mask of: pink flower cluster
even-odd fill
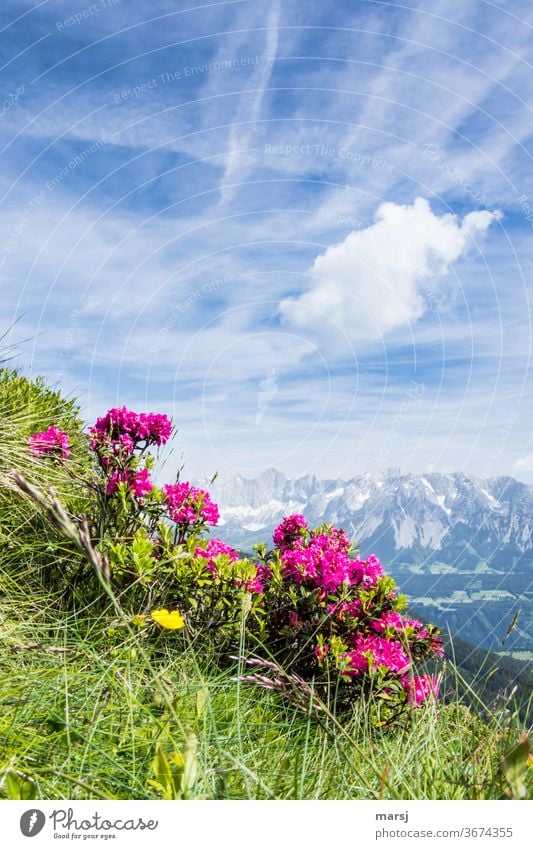
[[[288,516],[276,529],[273,538],[279,548],[282,565],[282,575],[300,584],[305,583],[322,589],[329,593],[334,592],[343,584],[349,585],[360,585],[366,588],[374,586],[383,574],[383,569],[377,558],[371,556],[365,561],[350,558],[349,551],[352,545],[343,530],[332,528],[328,533],[322,532],[309,534],[307,540],[301,533],[302,529],[308,527],[301,515]]]
[[[232,563],[239,559],[238,553],[229,545],[216,538],[209,541],[205,548],[198,546],[195,551],[195,557],[204,557],[207,561],[206,565],[209,570],[214,573],[218,571],[214,560],[219,556],[224,555],[228,556]]]
[[[405,618],[395,611],[384,611],[380,617],[371,621],[370,626],[373,630],[379,633],[385,633],[386,630],[394,630],[400,633],[409,628],[413,629],[415,640],[430,640],[431,647],[437,655],[442,656],[444,651],[442,640],[437,637],[431,637],[426,627],[418,619],[409,619]]]
[[[204,548],[198,545],[195,551],[195,556],[207,559],[206,567],[214,574],[218,574],[218,569],[216,563],[216,558],[222,555],[226,555],[232,563],[239,559],[239,555],[237,551],[219,539],[211,539]],[[265,578],[270,576],[270,570],[258,564],[255,576],[245,581],[235,580],[238,586],[243,585],[247,592],[259,594],[264,594],[264,583]]]
[[[343,673],[347,675],[359,675],[361,671],[368,672],[370,668],[381,666],[385,667],[393,673],[401,675],[409,669],[411,661],[401,643],[375,635],[364,636],[357,633],[354,640],[354,650],[346,653],[345,658],[349,663]]]
[[[107,475],[106,494],[112,497],[117,491],[120,483],[126,483],[130,492],[137,498],[142,499],[154,490],[148,468],[135,469],[133,460],[134,452],[138,447],[142,452],[148,445],[161,445],[167,442],[171,434],[172,424],[166,415],[157,413],[137,413],[123,406],[110,409],[104,416],[97,419],[95,425],[89,429],[91,447],[97,454],[100,465]]]
[[[34,456],[49,455],[57,456],[66,459],[71,455],[71,449],[68,434],[54,426],[50,426],[46,431],[36,433],[29,437],[28,442],[28,446],[30,451]]]
[[[405,676],[402,680],[402,685],[407,693],[409,703],[418,706],[428,699],[437,698],[439,693],[439,686],[436,677],[432,675],[424,674],[420,676],[409,677]]]
[[[328,592],[334,592],[344,582],[349,582],[352,571],[350,560],[345,549],[325,533],[312,537],[307,545],[300,548],[286,549],[281,555],[283,577],[291,578],[298,583],[310,583],[319,588],[323,588]]]
[[[167,415],[156,413],[137,413],[123,406],[112,408],[89,429],[90,443],[97,455],[101,467],[106,473],[106,495],[113,496],[117,491],[120,483],[126,483],[130,492],[139,499],[143,498],[154,489],[147,467],[139,469],[135,468],[145,449],[151,445],[161,445],[167,442],[171,434],[172,427]],[[209,493],[186,483],[167,484],[163,488],[164,500],[174,521],[186,527],[201,524],[216,525],[219,519],[218,506],[212,502]]]
[[[163,487],[164,497],[174,521],[179,524],[191,525],[200,522],[210,525],[217,525],[219,518],[218,506],[212,501],[208,492],[192,486],[187,482],[174,484],[168,484]]]
[[[126,451],[131,451],[137,443],[142,442],[149,444],[161,445],[167,442],[171,434],[172,426],[170,421],[166,415],[155,413],[135,413],[124,406],[110,409],[105,416],[98,418],[94,426],[90,431],[95,443],[109,441],[119,443]]]
[[[359,599],[355,599],[351,601],[344,600],[331,603],[327,605],[328,612],[332,617],[341,622],[345,620],[347,616],[353,618],[357,619],[363,616],[363,610],[361,602]]]
[[[384,571],[382,565],[374,555],[370,555],[365,561],[359,559],[353,560],[352,583],[367,588],[375,586],[380,578],[384,576]]]
[[[243,584],[247,592],[258,594],[263,594],[265,590],[265,582],[271,578],[271,571],[269,567],[265,567],[260,564],[256,566],[256,573],[254,577],[243,582]]]
[[[379,670],[380,680],[397,680],[406,692],[408,702],[416,706],[438,693],[437,681],[431,675],[413,676],[413,667],[418,659],[432,653],[443,654],[442,642],[435,634],[435,630],[417,620],[404,617],[395,609],[396,597],[389,585],[378,583],[385,577],[382,565],[373,554],[364,560],[353,556],[350,541],[342,530],[327,527],[310,531],[301,515],[285,517],[274,533],[274,541],[278,549],[282,576],[288,584],[294,583],[311,592],[315,600],[310,609],[298,601],[298,609],[288,611],[285,620],[295,640],[300,633],[305,638],[311,626],[316,636],[317,622],[321,621],[318,644],[314,649],[314,656],[319,665],[331,660],[342,677],[355,682]]]
[[[422,628],[422,624],[415,620],[405,620],[397,611],[385,611],[379,618],[372,621],[370,625],[373,630],[379,633],[384,633],[386,629],[402,630],[409,624],[417,625],[418,627]]]
[[[284,518],[280,525],[275,530],[273,536],[274,544],[282,551],[292,547],[302,540],[303,536],[302,532],[307,530],[308,526],[304,517],[300,514],[295,514]]]
[[[127,483],[130,490],[137,498],[142,498],[152,491],[153,485],[150,479],[148,469],[144,468],[138,471],[128,468],[121,470],[114,470],[111,474],[109,478],[106,491],[108,495],[113,495],[117,490],[119,483],[123,482]]]
[[[343,662],[342,675],[352,678],[359,676],[378,666],[384,667],[399,678],[400,683],[407,694],[407,701],[417,707],[428,699],[437,698],[439,693],[439,686],[436,677],[425,673],[420,676],[415,676],[410,673],[411,661],[401,644],[393,641],[373,636],[357,636],[356,641],[356,647],[355,651],[346,652],[340,657]],[[329,644],[315,646],[314,653],[319,662],[323,662],[330,650]]]
[[[416,707],[439,693],[435,676],[412,674],[417,661],[431,654],[443,654],[443,647],[435,629],[415,619],[404,618],[395,608],[400,606],[393,590],[395,583],[386,580],[380,561],[373,554],[364,560],[354,556],[350,541],[343,530],[327,526],[311,530],[301,513],[284,517],[272,535],[278,552],[261,564],[239,563],[238,551],[218,538],[195,545],[194,556],[205,561],[206,568],[214,576],[228,575],[233,585],[263,596],[264,613],[272,612],[272,627],[277,646],[281,637],[287,637],[291,653],[299,656],[317,642],[310,659],[311,665],[333,664],[333,668],[356,689],[366,676],[376,676],[383,689],[393,680],[397,683],[388,692],[402,695],[403,706],[406,702]],[[159,493],[147,504],[141,501],[154,490],[149,471],[151,463],[143,456],[148,446],[165,444],[171,435],[171,422],[164,414],[136,413],[123,406],[112,408],[90,428],[90,439],[103,473],[103,487],[108,498],[114,496],[122,483],[140,503],[134,506],[141,516],[145,510],[155,522],[167,513],[179,526],[174,543],[179,546],[191,535],[201,534],[207,525],[217,525],[220,511],[207,491],[179,481],[162,487],[163,505]],[[68,458],[71,452],[68,435],[52,425],[45,431],[34,434],[27,440],[31,454]],[[154,558],[161,559],[163,547],[159,539],[153,539]],[[226,571],[221,562],[222,557],[235,567]],[[274,592],[268,592],[268,585],[275,573]]]

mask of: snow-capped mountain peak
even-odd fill
[[[325,521],[344,528],[366,550],[369,545],[386,552],[389,557],[399,551],[436,552],[457,544],[475,549],[477,557],[488,557],[503,544],[522,553],[533,549],[533,488],[509,477],[483,480],[461,473],[428,473],[423,475],[403,474],[397,469],[386,472],[367,472],[351,479],[319,479],[312,475],[290,480],[277,470],[271,469],[254,479],[239,477],[216,483],[214,493],[221,509],[221,535],[241,545],[269,539],[274,528],[284,516],[293,513],[303,513],[311,526]]]

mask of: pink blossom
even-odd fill
[[[214,574],[218,574],[218,569],[216,563],[216,559],[221,556],[225,556],[229,558],[230,562],[234,562],[239,559],[239,555],[237,551],[227,544],[216,538],[209,541],[205,547],[197,546],[194,553],[196,557],[206,558],[206,567]],[[264,590],[263,582],[266,576],[265,568],[260,565],[256,566],[256,574],[251,578],[244,581],[237,579],[235,581],[236,586],[243,586],[247,592],[262,594]]]
[[[354,618],[360,618],[363,612],[361,601],[357,598],[352,601],[343,601],[329,604],[327,608],[331,616],[341,622],[345,620],[346,616]]]
[[[378,633],[385,633],[386,628],[392,628],[398,631],[403,631],[409,627],[414,629],[415,633],[413,639],[417,641],[428,640],[431,648],[437,655],[442,656],[444,652],[443,642],[438,636],[431,636],[426,627],[418,619],[407,619],[403,617],[398,613],[394,611],[385,611],[379,618],[374,620],[369,623],[371,628]]]
[[[153,485],[149,477],[149,472],[147,468],[143,468],[142,470],[135,472],[130,483],[130,486],[136,497],[141,498],[151,492]]]
[[[302,515],[294,515],[285,518],[274,532],[274,540],[280,552],[283,576],[301,584],[307,584],[321,589],[325,595],[336,592],[340,586],[360,585],[365,589],[374,586],[383,574],[383,569],[376,557],[372,555],[365,561],[350,558],[351,543],[342,529],[330,528],[325,531],[313,532],[307,537],[302,533],[307,526]]]
[[[166,443],[170,437],[172,430],[172,426],[170,421],[166,415],[153,413],[140,414],[140,417],[144,419],[144,423],[147,430],[147,440],[157,445],[161,445]]]
[[[171,435],[172,424],[166,415],[155,413],[135,413],[124,406],[110,409],[105,416],[97,419],[94,427],[90,429],[93,448],[100,442],[114,442],[121,441],[122,437],[129,437],[132,443],[145,442],[160,445],[165,443]],[[125,446],[130,443],[123,443]]]
[[[313,551],[308,549],[295,549],[297,550],[286,549],[281,556],[282,568],[282,573],[284,577],[291,578],[297,583],[301,584],[306,580],[318,578],[318,573],[315,556]]]
[[[141,498],[148,494],[152,489],[153,485],[149,477],[149,470],[145,468],[136,472],[131,469],[117,470],[113,471],[108,481],[107,488],[107,495],[112,495],[117,491],[119,483],[127,483],[130,490],[137,498]]]
[[[351,546],[350,540],[342,529],[331,527],[326,534],[325,532],[318,533],[314,533],[314,538],[322,542],[322,544],[327,544],[332,550],[348,552]]]
[[[59,429],[54,426],[50,426],[46,431],[39,432],[34,434],[28,438],[28,446],[31,453],[36,456],[49,455],[59,456],[64,459],[67,459],[71,453],[69,438],[67,433]]]
[[[424,674],[420,676],[404,677],[401,680],[402,685],[406,691],[408,696],[408,701],[416,706],[420,706],[427,698],[437,698],[439,691],[439,687],[436,676]]]
[[[239,559],[238,553],[229,545],[216,538],[209,541],[204,549],[198,545],[195,551],[195,556],[207,559],[206,567],[213,573],[217,573],[217,568],[215,564],[215,559],[222,555],[226,555],[233,562]]]
[[[430,637],[431,643],[431,647],[437,655],[442,657],[444,653],[444,648],[443,641],[438,636]]]
[[[263,582],[259,574],[256,573],[254,577],[243,582],[243,585],[246,591],[252,593],[260,595],[264,593],[264,587]]]
[[[107,495],[113,495],[117,490],[119,484],[123,482],[127,482],[128,476],[125,470],[122,471],[116,470],[112,472],[109,478],[106,491]]]
[[[370,622],[370,626],[375,632],[384,633],[387,628],[393,628],[397,630],[403,630],[403,629],[407,623],[397,611],[387,611],[382,613],[380,617]]]
[[[391,672],[399,674],[405,673],[410,666],[410,659],[401,643],[375,635],[362,636],[358,633],[353,641],[355,651],[345,653],[354,674],[358,674],[362,671],[369,671],[369,656],[372,667],[382,666],[388,668]]]
[[[411,627],[415,629],[415,630],[419,630],[423,629],[423,625],[419,620],[415,619],[404,619],[403,621],[404,627]],[[427,636],[427,631],[426,633],[424,636]]]
[[[192,486],[187,482],[172,485],[168,484],[163,487],[164,496],[172,517],[177,524],[193,524],[200,521],[210,525],[217,525],[219,518],[218,506],[211,499],[209,493],[204,490]]]
[[[384,575],[384,571],[379,561],[374,555],[370,555],[365,562],[359,559],[352,561],[352,583],[361,585],[365,588],[375,586],[380,578]]]
[[[342,674],[351,678],[356,677],[363,672],[368,672],[369,668],[368,658],[362,652],[356,651],[344,652],[339,655],[339,660],[343,663]]]
[[[135,442],[129,434],[121,434],[118,440],[114,443],[120,449],[124,454],[131,454],[133,451],[135,446]]]
[[[288,621],[291,628],[298,629],[301,627],[301,624],[297,611],[289,611],[288,616]]]
[[[326,593],[336,591],[343,582],[349,583],[352,570],[352,563],[347,552],[350,543],[343,532],[332,529],[332,534],[322,533],[313,535],[308,543],[297,548],[286,548],[281,551],[282,574],[298,583],[308,583],[314,586],[322,588]]]
[[[302,531],[308,528],[307,522],[301,514],[295,514],[284,518],[282,522],[276,528],[273,535],[273,540],[276,546],[282,551],[292,547],[302,540]]]
[[[238,578],[235,582],[237,586],[243,586],[246,591],[255,594],[264,594],[264,583],[271,575],[271,569],[260,564],[255,564],[256,572],[253,577],[242,581]]]
[[[419,639],[426,639],[430,636],[428,631],[420,621],[416,619],[404,619],[404,627],[410,627],[414,629],[416,633],[416,637]]]
[[[261,564],[257,564],[257,574],[260,579],[263,583],[269,581],[272,577],[272,569],[267,565]]]
[[[330,645],[326,643],[322,645],[318,645],[314,647],[313,652],[316,658],[319,663],[323,662],[326,656],[330,652]]]

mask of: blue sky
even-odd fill
[[[19,346],[18,364],[78,397],[88,420],[116,403],[171,413],[180,432],[170,463],[184,459],[189,476],[244,474],[251,477],[272,466],[293,475],[350,476],[372,468],[400,467],[411,472],[457,470],[488,477],[509,473],[533,482],[530,288],[533,241],[532,117],[533,11],[527,1],[419,2],[244,0],[217,3],[109,0],[71,2],[4,0],[1,11],[2,43],[0,295],[5,329],[18,317],[12,339],[31,339]]]

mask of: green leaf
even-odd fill
[[[8,798],[12,800],[32,800],[37,798],[37,789],[35,783],[10,769],[5,778],[5,786]]]
[[[504,776],[509,788],[508,795],[515,799],[524,799],[527,795],[527,790],[524,781],[528,769],[528,765],[531,755],[531,745],[526,733],[523,732],[519,743],[509,752],[502,758],[502,767]]]
[[[193,790],[197,780],[199,769],[199,765],[197,756],[198,740],[194,732],[189,731],[186,736],[184,752],[184,765],[183,774],[181,782],[181,788],[182,798],[188,799]]]
[[[521,609],[519,609],[513,618],[502,641],[502,647],[506,640],[510,635],[514,629],[517,623],[519,617],[521,613]]]
[[[173,782],[171,769],[169,763],[165,754],[159,745],[156,750],[156,754],[152,763],[152,770],[164,790],[165,798],[169,799],[173,799]]]
[[[203,715],[206,703],[208,699],[209,695],[209,689],[206,685],[197,691],[196,696],[196,708],[197,716],[200,717]]]
[[[164,799],[169,800],[170,798],[167,793],[167,790],[160,782],[150,779],[147,780],[147,785],[153,788],[157,791],[159,795],[163,797]]]
[[[179,751],[175,750],[170,757],[170,760],[177,769],[180,775],[183,771],[185,764],[184,759],[182,755]]]

